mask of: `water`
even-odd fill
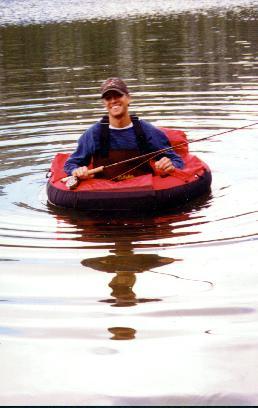
[[[258,88],[257,1],[231,1],[221,5],[216,1],[148,1],[129,1],[117,8],[117,2],[40,1],[2,1],[0,17],[0,167],[1,188],[0,241],[1,245],[0,300],[0,353],[1,359],[0,404],[9,405],[258,405],[257,363],[257,200],[257,125],[198,142],[197,139],[257,122]],[[210,165],[213,176],[212,193],[176,211],[165,214],[96,215],[53,209],[46,200],[46,173],[55,154],[72,150],[83,130],[100,118],[104,112],[99,96],[99,85],[110,75],[123,76],[132,90],[132,111],[156,125],[183,129],[194,143],[190,144],[191,151]]]

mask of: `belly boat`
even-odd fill
[[[50,175],[47,185],[47,194],[49,203],[59,207],[80,209],[96,211],[112,210],[152,210],[173,209],[205,194],[210,191],[212,176],[208,165],[196,156],[189,153],[187,137],[183,131],[165,128],[161,128],[168,138],[170,143],[177,154],[183,158],[185,165],[183,169],[176,169],[173,174],[165,177],[161,177],[157,175],[149,174],[138,176],[133,178],[120,181],[112,181],[101,178],[94,178],[82,181],[75,190],[69,190],[61,180],[66,176],[63,170],[63,166],[70,153],[58,153],[53,159],[50,170]]]

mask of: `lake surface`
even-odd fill
[[[0,202],[1,206],[0,221],[1,264],[0,279],[0,405],[258,405],[258,296],[257,248],[258,176],[258,1],[225,1],[222,7],[219,1],[142,1],[112,2],[67,0],[17,1],[0,0]],[[108,76],[121,76],[129,85],[133,98],[131,110],[155,125],[181,129],[188,134],[190,151],[209,164],[213,177],[211,194],[167,214],[95,215],[55,209],[46,202],[46,177],[51,161],[57,152],[72,151],[80,134],[105,113],[98,95],[100,85]],[[197,140],[214,134],[208,140]]]

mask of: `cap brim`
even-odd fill
[[[111,91],[114,91],[120,94],[121,95],[125,95],[125,92],[122,91],[116,88],[109,88],[109,89],[103,92],[101,96],[101,98],[103,98],[105,94],[106,94]]]

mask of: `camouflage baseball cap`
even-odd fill
[[[102,84],[101,89],[101,98],[103,98],[106,92],[107,93],[109,91],[115,91],[122,95],[129,94],[128,88],[127,87],[123,80],[117,77],[113,77],[115,78],[109,78]]]

